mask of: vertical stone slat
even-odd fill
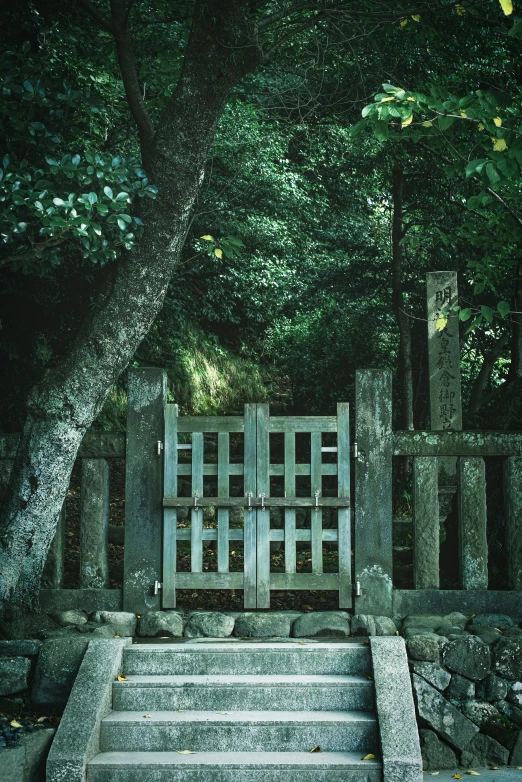
[[[482,457],[460,457],[458,461],[458,499],[459,521],[459,556],[461,584],[463,589],[488,589],[488,556],[487,539],[485,462]]]
[[[392,402],[392,384],[390,371],[365,370],[356,372],[356,434],[359,456],[355,463],[355,581],[360,584],[360,593],[355,599],[355,613],[392,616]]]
[[[505,546],[508,581],[508,588],[514,590],[522,590],[522,457],[509,457],[504,463],[505,528]]]
[[[81,468],[80,534],[80,584],[82,588],[107,588],[109,583],[108,544],[109,509],[109,465],[105,459],[82,459]]]
[[[439,532],[438,459],[434,457],[414,457],[413,462],[413,502],[414,524],[414,585],[416,589],[438,589],[440,585],[439,574],[439,557],[440,549]]]
[[[160,609],[160,594],[154,594],[154,582],[162,580],[163,462],[158,444],[164,441],[164,410],[166,402],[166,371],[155,368],[131,368],[128,375],[128,398],[126,448],[126,480],[125,533],[123,600],[124,610],[137,613]]]
[[[42,578],[41,587],[48,589],[59,589],[63,587],[64,568],[65,536],[66,504],[64,501],[58,520],[56,531],[48,552]]]
[[[244,510],[244,608],[253,608],[257,607],[257,526],[256,511]],[[245,497],[250,491],[254,497],[257,490],[257,421],[256,412],[258,407],[254,404],[246,404],[244,408],[244,489]]]
[[[167,609],[172,609],[176,607],[176,581],[177,559],[177,508],[163,508],[163,575],[162,608]],[[164,455],[164,496],[169,498],[178,496],[178,437],[177,432],[179,405],[170,403],[165,405],[165,432]]]

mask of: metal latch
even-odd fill
[[[357,597],[361,596],[362,594],[361,584],[360,581],[357,581],[355,587],[355,593]]]
[[[154,583],[154,588],[153,592],[155,596],[158,595],[160,589],[164,588],[163,587],[162,583],[156,580]]]
[[[359,459],[359,454],[357,441],[354,441],[352,448],[352,456],[357,459],[358,457]]]
[[[163,442],[158,440],[157,443],[156,448],[157,456],[161,456],[161,453],[164,448]]]

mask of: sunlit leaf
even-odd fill
[[[502,119],[499,117],[495,117],[493,121],[496,127],[501,127],[502,123]]]
[[[505,317],[510,311],[510,305],[508,302],[504,301],[500,301],[497,306],[497,308],[502,317]]]
[[[501,7],[503,11],[506,16],[511,15],[513,12],[513,5],[512,0],[499,0]]]
[[[405,27],[408,23],[408,19],[406,18],[402,18],[400,21],[400,25],[401,27]]]
[[[434,126],[432,125],[434,124],[430,121],[424,121],[422,124],[422,126],[426,128]]]
[[[401,122],[401,127],[403,127],[403,128],[408,126],[412,123],[413,119],[413,114],[410,115],[410,116]]]
[[[506,139],[494,139],[493,150],[501,152],[506,150],[507,148],[507,144],[505,140]]]
[[[222,259],[223,255],[223,251],[219,248],[216,248],[214,251],[215,256],[219,259]]]
[[[447,325],[448,319],[445,315],[441,313],[438,317],[436,321],[436,330],[442,332]]]
[[[312,753],[316,753],[321,751],[321,749],[320,745],[318,745],[314,747],[308,752]]]
[[[117,676],[117,681],[126,681],[128,680],[126,676],[122,674],[121,674]]]
[[[375,759],[375,755],[371,753],[368,754],[362,758],[363,761]]]
[[[414,21],[419,22],[420,22],[421,16],[418,14],[413,14],[415,15],[411,15],[411,17]]]
[[[200,238],[207,241],[214,241],[214,238],[210,235],[204,235],[200,237]]]
[[[481,122],[479,122],[477,127],[479,131],[483,131],[485,128],[484,124]]]
[[[462,16],[466,13],[466,11],[465,7],[461,4],[456,4],[456,11],[457,15]]]

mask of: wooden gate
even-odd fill
[[[267,404],[246,404],[243,416],[178,416],[177,404],[166,405],[165,421],[163,575],[162,606],[166,609],[176,607],[176,589],[244,589],[244,608],[270,608],[270,590],[338,590],[340,608],[352,607],[350,493],[349,404],[339,403],[336,416],[270,416]],[[337,572],[324,572],[323,558],[325,542],[336,547]],[[232,568],[231,546],[243,549],[243,563],[241,571]],[[213,568],[203,557],[205,541],[209,541],[216,561]],[[190,555],[190,569],[177,567],[181,548]],[[283,550],[279,567],[271,556],[271,543]],[[299,558],[297,543],[305,544],[310,553],[306,562]],[[326,528],[323,522],[326,514],[337,517],[337,524]]]

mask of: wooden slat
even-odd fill
[[[180,416],[178,422],[178,432],[203,432],[207,433],[224,432],[244,432],[244,420],[243,416]]]
[[[230,436],[228,432],[220,432],[218,435],[218,493],[220,497],[229,497],[229,454]],[[229,509],[220,508],[217,513],[218,519],[218,573],[229,573]]]
[[[191,571],[197,573],[202,572],[203,566],[202,531],[203,527],[203,510],[197,511],[191,510]],[[203,459],[204,437],[202,432],[193,432],[192,439],[192,490],[191,492],[193,496],[197,493],[199,497],[203,497]]]
[[[522,455],[522,432],[474,431],[419,431],[397,431],[392,434],[393,456],[405,455],[420,456],[505,456]]]
[[[295,535],[295,540],[298,542],[311,542],[311,530],[297,528]],[[337,542],[338,538],[338,531],[333,529],[322,529],[322,537],[323,541]],[[285,531],[282,529],[270,529],[270,541],[285,541]]]
[[[302,573],[294,574],[276,573],[272,573],[270,577],[270,590],[315,590],[322,591],[327,590],[336,591],[339,587],[339,578],[338,574],[328,574],[324,573],[319,575]]]
[[[349,508],[339,508],[338,513],[339,598],[339,608],[352,608],[352,578],[351,543],[351,517]],[[339,403],[337,407],[337,440],[338,462],[338,494],[340,498],[346,498],[350,503],[350,441],[349,418],[349,403]]]
[[[311,473],[311,468],[310,464],[295,464],[295,476],[309,476]],[[321,466],[322,475],[337,475],[337,464],[333,463],[323,463]],[[284,476],[284,464],[270,464],[270,476]]]
[[[314,508],[311,512],[311,539],[312,571],[315,575],[323,573],[322,531],[322,510]],[[322,457],[321,447],[322,441],[322,436],[321,432],[313,432],[311,435],[311,493],[315,500],[315,492],[319,492],[319,502],[322,496],[322,473],[321,469]]]
[[[162,605],[163,609],[176,608],[176,584],[177,550],[176,538],[177,512],[175,508],[164,507],[163,539],[163,576]],[[177,432],[178,410],[178,404],[167,404],[165,408],[164,476],[164,497],[174,498],[177,496],[178,470]]]
[[[215,528],[203,528],[202,533],[202,540],[218,540],[218,530]],[[244,538],[244,529],[233,528],[229,530],[229,541],[242,541]],[[190,541],[191,539],[191,532],[190,528],[179,529],[178,527],[176,535],[178,542],[179,540]]]
[[[257,592],[256,588],[257,576],[257,529],[256,510],[244,512],[244,608],[255,608],[257,604]],[[246,404],[244,418],[244,490],[246,496],[250,491],[255,497],[257,489],[257,466],[256,462],[257,444],[256,404]]]
[[[278,416],[269,418],[269,432],[335,432],[337,428],[337,420],[335,416],[313,416],[309,417],[301,416]]]
[[[218,464],[203,464],[203,476],[218,476]],[[243,475],[244,469],[242,464],[233,463],[229,465],[229,475]],[[178,464],[178,475],[183,475],[190,476],[192,471],[191,463]]]
[[[310,508],[315,507],[315,497],[267,497],[265,503],[267,507]],[[198,500],[199,507],[248,507],[248,497],[232,497],[228,498],[216,497],[203,497]],[[330,497],[321,497],[319,500],[319,507],[338,508],[348,508],[350,502],[349,498]],[[194,505],[194,499],[191,497],[180,497],[176,498],[164,498],[163,503],[165,507],[190,507]],[[259,496],[253,496],[251,501],[253,509],[261,507],[261,500]]]
[[[257,510],[257,608],[270,608],[270,544],[269,540],[270,520],[270,510]],[[269,406],[265,404],[257,404],[257,494],[265,493],[268,497],[270,490],[269,468],[270,460],[269,435]]]
[[[242,572],[235,572],[223,574],[212,572],[197,573],[189,572],[179,572],[177,575],[178,588],[183,589],[189,588],[196,589],[243,589],[244,576]]]
[[[296,573],[296,510],[287,508],[285,510],[284,530],[285,572],[290,573]],[[285,432],[284,439],[284,488],[285,496],[295,496],[296,491],[295,470],[295,434],[292,432]]]

